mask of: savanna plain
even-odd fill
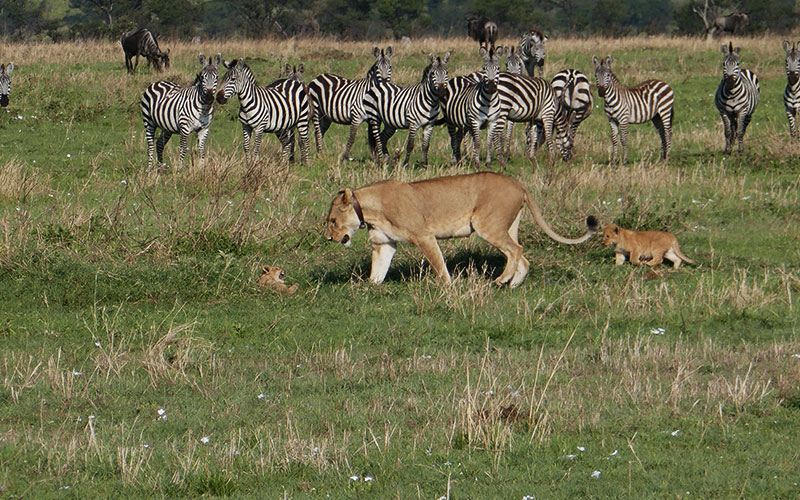
[[[650,124],[630,126],[628,165],[609,165],[609,127],[600,102],[578,131],[573,161],[550,165],[542,149],[532,161],[525,157],[521,126],[517,126],[506,173],[524,182],[556,231],[570,236],[583,233],[586,214],[632,229],[672,230],[685,253],[700,263],[650,280],[646,268],[613,265],[613,253],[596,238],[581,246],[565,247],[547,238],[526,214],[519,234],[532,270],[519,289],[497,288],[490,280],[502,272],[503,255],[475,237],[441,243],[454,282],[449,288],[435,278],[415,247],[401,245],[384,285],[368,283],[370,256],[365,230],[358,232],[350,249],[323,240],[324,217],[336,191],[387,178],[410,180],[475,171],[477,166],[452,164],[446,129],[433,133],[430,168],[420,167],[419,142],[409,167],[377,167],[370,161],[363,126],[350,161],[340,161],[348,129],[333,124],[309,166],[280,164],[277,138],[265,135],[260,163],[249,165],[244,157],[236,100],[216,106],[205,165],[197,157],[195,136],[188,166],[177,172],[178,138],[166,145],[166,170],[148,172],[139,98],[149,82],[163,78],[189,85],[198,71],[197,54],[247,57],[262,85],[276,79],[283,64],[304,62],[306,82],[324,71],[360,79],[372,63],[372,44],[328,40],[207,42],[200,45],[161,40],[162,49],[171,48],[172,67],[162,75],[143,70],[127,76],[119,43],[1,44],[0,61],[16,63],[10,106],[0,112],[0,490],[7,497],[48,498],[236,497],[241,498],[797,498],[800,494],[800,355],[799,144],[791,144],[781,96],[786,83],[780,37],[737,38],[743,65],[758,73],[762,97],[745,138],[744,153],[724,157],[722,124],[712,99],[721,77],[721,39],[639,38],[548,41],[546,76],[572,66],[593,77],[592,56],[614,55],[614,72],[626,85],[657,77],[671,84],[676,96],[672,160],[659,162],[659,136]],[[480,69],[476,43],[456,38],[394,43],[393,78],[402,85],[418,82],[429,53],[452,51],[451,76]],[[279,265],[300,291],[288,298],[257,287],[262,264]],[[399,130],[389,148],[401,148],[407,133]]]

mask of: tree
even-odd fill
[[[109,31],[113,28],[113,20],[112,13],[115,3],[118,3],[117,0],[71,0],[71,5],[76,8],[83,9],[87,8],[95,10],[105,16]]]

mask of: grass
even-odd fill
[[[639,37],[630,39],[549,40],[547,74],[572,66],[592,75],[591,55],[613,54],[616,75],[629,85],[655,76],[669,82],[677,96],[672,162],[656,161],[661,147],[652,125],[630,127],[628,165],[609,165],[609,128],[601,107],[579,128],[574,161],[548,166],[544,152],[527,161],[519,126],[506,172],[528,185],[551,224],[562,234],[579,234],[587,214],[634,229],[670,229],[698,265],[652,280],[634,266],[614,267],[612,251],[593,241],[578,247],[557,246],[525,218],[520,236],[532,271],[515,291],[491,285],[504,263],[501,254],[476,238],[441,242],[454,284],[442,287],[414,247],[402,244],[383,286],[369,284],[369,250],[362,230],[348,249],[322,241],[324,215],[335,191],[390,177],[406,180],[473,171],[473,166],[452,166],[446,131],[434,131],[429,168],[379,169],[371,164],[361,129],[350,162],[339,162],[348,130],[333,125],[310,167],[280,165],[277,139],[265,136],[260,165],[246,165],[235,103],[216,107],[205,166],[194,155],[181,172],[148,173],[138,98],[148,83],[162,77],[188,84],[196,71],[197,52],[247,58],[262,84],[271,81],[285,62],[306,64],[306,81],[325,70],[359,78],[370,65],[372,43],[230,41],[202,45],[168,42],[174,64],[167,74],[126,75],[117,43],[5,44],[0,57],[16,63],[10,107],[0,114],[0,493],[30,497],[443,498],[732,498],[796,498],[800,398],[798,161],[783,111],[783,54],[778,37],[740,38],[743,64],[758,73],[763,93],[742,153],[724,157],[722,127],[712,99],[720,78],[718,41]],[[452,50],[451,74],[470,73],[480,64],[473,43],[459,38],[395,43],[394,78],[405,85],[416,81],[429,53]],[[301,290],[292,298],[261,291],[255,282],[264,263],[280,265]],[[167,163],[178,162],[177,138],[166,146]],[[399,148],[406,134],[399,131],[389,146]]]

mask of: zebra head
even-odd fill
[[[447,90],[448,76],[447,63],[450,59],[451,53],[447,52],[444,58],[436,56],[432,53],[428,54],[430,63],[423,71],[422,78],[422,83],[428,86],[437,98],[442,99],[447,97]]]
[[[222,59],[221,54],[217,54],[212,60],[201,53],[198,58],[198,60],[202,68],[201,72],[196,77],[195,83],[198,87],[201,94],[206,102],[213,102],[218,82],[218,66]]]
[[[523,62],[520,56],[520,52],[512,46],[507,53],[506,62],[506,72],[514,74],[522,74],[523,68]]]
[[[227,70],[221,81],[219,90],[216,98],[218,103],[225,104],[230,97],[234,94],[241,94],[247,86],[251,86],[255,84],[255,77],[252,71],[243,59],[235,59],[229,62],[223,62],[223,65]]]
[[[503,47],[491,48],[487,51],[485,47],[480,47],[480,54],[483,58],[484,62],[481,73],[481,79],[485,89],[490,94],[494,94],[497,90],[497,85],[499,80],[500,70],[499,62],[504,52]]]
[[[377,59],[367,73],[367,79],[373,83],[384,82],[391,82],[391,59],[393,51],[391,46],[389,46],[385,49],[379,49],[377,46],[373,48],[373,56]]]
[[[787,41],[783,41],[783,48],[786,52],[785,65],[785,69],[789,85],[794,86],[800,79],[800,43],[796,42],[791,44]]]
[[[727,88],[732,89],[739,79],[740,73],[740,62],[739,57],[740,47],[733,47],[732,42],[730,42],[727,46],[723,44],[720,49],[724,55],[722,65],[723,79]]]
[[[9,63],[8,65],[0,65],[0,107],[7,107],[9,103],[9,95],[11,92],[11,83],[10,74],[14,71],[15,67],[13,63]]]
[[[611,68],[612,59],[610,55],[603,60],[599,60],[596,56],[593,56],[593,61],[595,68],[596,83],[599,97],[604,98],[608,87],[612,85],[614,77]]]
[[[520,56],[529,68],[529,76],[533,76],[532,72],[534,67],[537,66],[543,71],[544,62],[546,54],[545,43],[549,38],[537,30],[531,30],[522,36],[519,45],[519,50]]]
[[[299,66],[293,66],[286,63],[282,72],[281,73],[281,78],[285,78],[288,80],[293,80],[299,83],[303,83],[304,65],[302,62]]]

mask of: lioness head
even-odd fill
[[[328,241],[340,242],[346,246],[350,246],[353,233],[361,227],[361,221],[358,216],[354,207],[355,198],[351,189],[344,189],[337,194],[331,204],[327,218],[327,224],[325,236]]]
[[[284,283],[285,273],[283,269],[273,266],[267,265],[262,266],[262,274],[258,281],[260,285],[267,285],[270,283]]]
[[[609,246],[618,242],[619,236],[619,227],[614,224],[609,224],[604,226],[602,236],[604,246]]]

